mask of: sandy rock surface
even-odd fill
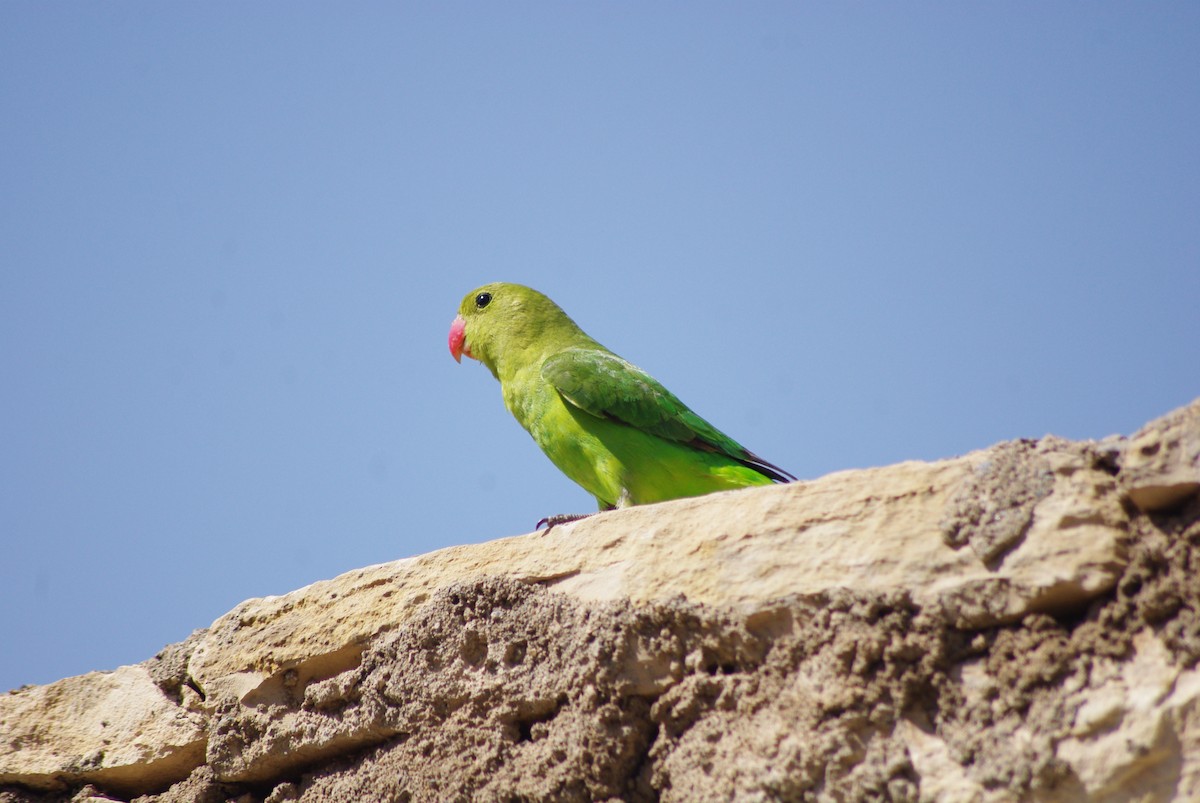
[[[1005,443],[956,459],[834,474],[817,480],[617,511],[538,533],[454,548],[355,571],[278,597],[252,599],[145,663],[0,695],[0,802],[113,800],[166,801],[527,800],[1200,800],[1200,399],[1126,437],[1077,444],[1052,437]]]

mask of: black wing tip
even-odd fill
[[[798,481],[798,477],[794,476],[789,472],[751,453],[747,453],[745,458],[741,462],[748,467],[760,473],[778,483],[788,483]]]
[[[709,452],[721,452],[735,460],[742,465],[755,471],[778,483],[787,483],[796,482],[800,479],[787,471],[767,461],[742,447],[737,447],[738,451],[726,449],[697,437],[687,443],[694,448]]]

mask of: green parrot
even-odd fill
[[[482,362],[500,382],[505,406],[558,468],[595,498],[601,511],[733,489],[796,480],[792,474],[760,458],[700,417],[655,379],[592,339],[552,300],[531,288],[511,283],[489,283],[465,296],[449,332],[449,349],[457,362],[464,355]],[[539,521],[550,526],[584,517],[567,513]]]

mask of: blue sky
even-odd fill
[[[0,4],[0,496],[0,690],[143,660],[249,597],[278,594],[359,566],[528,531],[543,514],[592,509],[591,498],[559,474],[506,412],[487,369],[450,359],[445,335],[461,297],[485,281],[522,281],[554,297],[591,335],[652,373],[724,432],[800,476],[964,453],[1002,440],[1053,433],[1075,439],[1129,432],[1200,393],[1200,4],[264,3],[9,3]]]

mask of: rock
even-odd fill
[[[615,511],[544,532],[449,549],[351,572],[278,597],[250,600],[143,665],[77,677],[0,696],[0,802],[134,797],[150,803],[190,800],[700,800],[1167,800],[1200,797],[1200,487],[1196,481],[1200,401],[1148,425],[1132,438],[1077,444],[1055,438],[1007,443],[951,460],[837,473],[818,480]]]
[[[1195,495],[1200,489],[1200,398],[1190,404],[1146,426],[1132,437],[1124,450],[1121,471],[1123,489],[1132,501],[1146,513],[1168,509]]]
[[[86,782],[119,793],[166,787],[203,763],[209,722],[201,713],[187,710],[161,692],[144,666],[126,666],[110,672],[95,672],[39,687],[27,687],[0,697],[0,785],[16,783],[35,789],[55,790]]]

